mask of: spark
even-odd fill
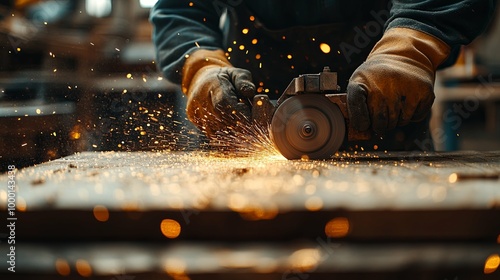
[[[331,52],[331,48],[328,44],[324,43],[321,43],[320,46],[321,51],[326,54],[330,53]]]
[[[214,154],[218,154],[226,156],[251,157],[254,156],[267,156],[272,157],[277,156],[283,158],[279,152],[275,147],[270,135],[268,126],[266,127],[261,126],[251,121],[246,117],[237,112],[234,114],[224,114],[223,117],[218,119],[221,123],[234,123],[237,125],[230,126],[225,130],[219,131],[214,135],[210,137],[210,146],[217,148]]]

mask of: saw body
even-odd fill
[[[274,106],[267,95],[258,95],[254,97],[252,115],[253,121],[262,126],[269,126],[271,137],[276,147],[286,159],[327,159],[332,157],[345,141],[366,140],[370,138],[369,133],[359,132],[349,128],[349,123],[346,99],[346,93],[341,93],[337,83],[337,73],[331,71],[326,67],[323,72],[316,74],[305,74],[293,79]]]

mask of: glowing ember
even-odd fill
[[[321,43],[320,46],[321,51],[326,54],[330,53],[331,52],[331,48],[328,44],[324,43]]]

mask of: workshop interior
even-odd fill
[[[19,166],[26,166],[65,156],[80,151],[129,151],[197,147],[201,142],[184,115],[185,98],[176,86],[163,79],[155,62],[155,50],[151,40],[152,26],[148,20],[149,10],[155,1],[54,1],[49,1],[45,4],[29,8],[23,13],[14,14],[4,11],[7,15],[1,23],[2,49],[0,90],[2,140],[0,161],[15,163]],[[432,122],[436,151],[471,150],[499,150],[500,136],[498,105],[498,94],[495,87],[499,62],[495,52],[499,44],[497,21],[493,21],[486,34],[464,49],[455,66],[439,72],[435,90],[436,98]],[[472,91],[479,94],[478,98],[469,101],[468,89],[476,86]],[[183,138],[184,143],[176,147],[178,133],[190,135]]]
[[[148,21],[149,11],[154,1],[49,1],[27,9],[24,16],[7,16],[2,24],[2,64],[1,68],[2,108],[2,160],[14,161],[21,166],[45,161],[85,150],[143,150],[163,146],[158,142],[167,143],[172,136],[167,134],[152,136],[163,127],[175,127],[173,121],[185,123],[182,110],[174,115],[173,110],[182,107],[175,102],[180,102],[176,87],[163,80],[155,64],[155,51],[151,41],[151,26]],[[164,139],[153,139],[157,136]]]
[[[27,2],[16,9],[0,6],[0,167],[2,223],[7,220],[7,180],[15,166],[18,191],[16,203],[16,273],[8,271],[11,250],[6,228],[0,230],[2,259],[0,275],[4,279],[376,279],[500,279],[500,168],[500,16],[496,16],[484,34],[462,49],[455,65],[437,72],[431,127],[436,153],[377,151],[373,154],[339,154],[331,161],[300,160],[300,154],[274,151],[270,160],[214,155],[206,148],[207,138],[186,119],[186,99],[179,87],[164,78],[156,63],[149,12],[156,0],[48,0]],[[310,75],[311,79],[331,75],[322,67]],[[279,135],[273,135],[275,141],[288,141]],[[264,137],[263,141],[272,146],[272,139]],[[255,102],[267,102],[262,95]],[[334,143],[334,153],[342,143]]]

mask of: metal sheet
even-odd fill
[[[200,152],[112,152],[98,153],[86,152],[21,170],[16,173],[19,207],[28,211],[40,209],[90,209],[99,203],[111,209],[122,209],[126,205],[132,205],[139,210],[172,209],[195,207],[199,209],[223,210],[235,210],[249,208],[276,208],[283,212],[294,210],[314,210],[343,208],[353,210],[369,210],[392,209],[396,210],[427,209],[491,209],[500,206],[500,152],[420,153],[401,153],[341,154],[329,161],[288,161],[278,155],[257,155],[253,157],[226,157]],[[6,204],[7,194],[5,188],[0,190],[0,201],[3,208]],[[0,180],[5,182],[8,178],[4,174]]]

